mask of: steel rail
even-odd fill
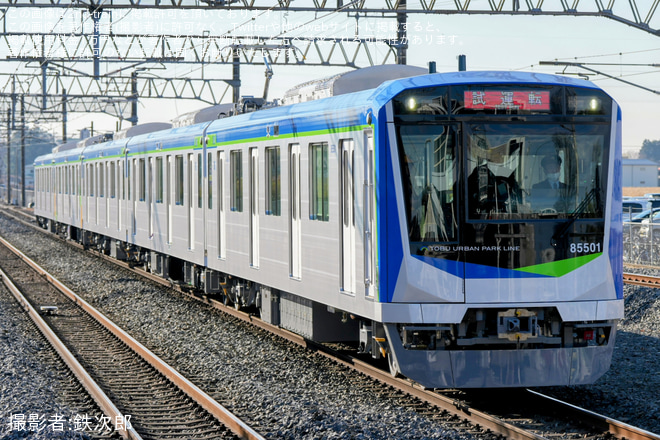
[[[625,283],[647,287],[656,288],[660,288],[660,277],[649,276],[631,273],[623,273],[623,279]]]
[[[57,279],[43,269],[28,257],[9,243],[1,236],[0,242],[13,251],[17,256],[89,314],[114,335],[142,357],[158,371],[171,381],[202,407],[228,427],[234,434],[243,439],[250,440],[266,440],[262,436],[186,378],[163,361],[156,355],[107,318]]]
[[[540,402],[544,406],[565,414],[569,414],[575,418],[576,413],[580,420],[595,427],[600,428],[618,438],[629,440],[660,440],[660,435],[655,434],[632,426],[625,423],[579,407],[532,390],[527,390],[528,393]]]
[[[137,440],[141,440],[141,436],[137,433],[133,427],[128,428],[124,425],[119,425],[117,421],[124,420],[124,416],[69,350],[43,319],[34,307],[27,300],[2,269],[0,269],[0,277],[3,283],[16,299],[44,336],[49,342],[72,372],[105,414],[115,426],[115,430],[123,439]],[[0,236],[0,242],[11,249],[15,252],[15,248],[9,244]]]

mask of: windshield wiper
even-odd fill
[[[556,245],[557,240],[565,235],[574,222],[583,214],[589,204],[595,199],[596,201],[596,206],[600,206],[600,194],[599,187],[594,187],[587,195],[578,206],[565,223],[553,234],[552,238],[552,242],[553,246]]]

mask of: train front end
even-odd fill
[[[379,89],[391,97],[379,110],[378,140],[388,139],[377,162],[380,192],[379,219],[380,300],[391,369],[432,388],[452,387],[465,388],[566,385],[592,383],[609,369],[615,340],[616,323],[623,315],[621,195],[621,117],[618,105],[606,94],[590,82],[549,75],[489,72],[426,75],[394,82]]]

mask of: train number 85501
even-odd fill
[[[570,243],[570,252],[573,253],[581,254],[594,253],[598,253],[602,252],[602,247],[601,243],[584,243],[581,242],[577,243]]]

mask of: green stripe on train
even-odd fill
[[[535,274],[556,277],[561,277],[582,266],[587,264],[602,255],[602,251],[601,253],[596,253],[574,258],[546,263],[516,269],[514,270]]]

